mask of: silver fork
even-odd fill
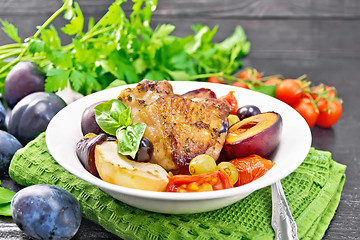
[[[297,226],[295,220],[294,220],[288,205],[282,186],[280,180],[275,182],[275,183],[271,185],[272,197],[272,227],[275,232],[275,240],[298,240],[297,233]]]

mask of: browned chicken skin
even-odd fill
[[[166,81],[155,82],[149,83],[149,80],[143,80],[138,86],[133,89],[126,89],[120,94],[119,99],[123,101],[125,105],[132,108],[133,118],[134,123],[141,122],[145,122],[147,126],[144,136],[148,138],[153,144],[154,150],[151,161],[176,174],[181,173],[188,173],[188,166],[191,159],[200,154],[207,154],[211,156],[216,160],[219,156],[224,143],[228,128],[228,122],[227,117],[230,113],[230,109],[228,105],[215,97],[211,94],[204,94],[205,91],[212,91],[210,90],[201,90],[199,94],[193,94],[183,96],[172,93],[172,86]]]

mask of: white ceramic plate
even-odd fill
[[[210,192],[190,193],[175,193],[147,191],[127,188],[105,182],[87,172],[78,159],[76,153],[76,144],[82,137],[80,123],[82,114],[85,108],[93,103],[103,100],[108,100],[116,98],[122,89],[136,85],[128,85],[101,91],[85,97],[69,105],[62,110],[51,120],[46,131],[46,144],[52,156],[61,166],[72,174],[100,188],[115,198],[132,206],[155,212],[177,214],[204,212],[221,208],[237,202],[257,190],[270,185],[276,181],[285,177],[295,170],[302,162],[306,156],[311,146],[311,132],[305,120],[292,108],[286,104],[272,97],[256,92],[241,88],[218,84],[199,82],[171,82],[175,93],[181,94],[191,90],[203,87],[212,89],[219,97],[225,95],[230,91],[235,91],[234,95],[237,99],[239,106],[250,104],[258,106],[262,112],[271,111],[278,112],[283,118],[283,128],[279,146],[271,158],[276,163],[273,168],[260,178],[248,184],[235,188]]]

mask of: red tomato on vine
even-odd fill
[[[266,85],[270,85],[275,86],[281,83],[281,81],[283,80],[278,77],[271,77],[269,78],[264,81],[265,86]]]
[[[256,69],[252,68],[247,68],[240,72],[240,74],[238,76],[239,79],[254,81],[260,81],[262,76],[261,75]]]
[[[318,102],[318,106],[320,114],[319,115],[316,124],[321,127],[326,128],[328,128],[334,125],[340,118],[342,114],[342,104],[341,100],[337,99],[333,99],[335,100],[325,101],[327,100],[321,100]]]
[[[298,80],[292,79],[286,79],[277,85],[275,95],[276,93],[276,98],[286,103],[291,106],[293,106],[297,104],[300,100],[302,96],[302,87]]]
[[[236,81],[230,84],[233,86],[235,86],[247,89],[249,89],[248,85],[241,81]]]
[[[207,82],[214,83],[226,84],[225,83],[225,79],[221,77],[211,76],[213,77],[209,77],[207,80]]]
[[[319,111],[314,103],[312,103],[311,99],[307,98],[301,98],[298,104],[295,105],[294,108],[305,120],[310,128],[314,126],[316,123],[319,115]]]

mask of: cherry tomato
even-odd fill
[[[321,84],[321,85],[316,86],[311,88],[311,92],[310,94],[313,99],[317,99],[320,94],[321,96],[319,97],[328,99],[332,98],[335,98],[337,94],[336,89],[333,87],[329,87],[331,86]]]
[[[241,81],[234,81],[236,82],[232,82],[231,85],[234,86],[241,87],[242,88],[249,89],[248,85]]]
[[[293,106],[297,104],[300,100],[302,96],[302,89],[301,85],[297,80],[293,79],[286,79],[277,85],[275,95],[276,93],[276,98],[286,103],[291,106]]]
[[[256,81],[260,81],[261,77],[261,75],[256,69],[252,68],[247,68],[240,72],[240,74],[238,76],[239,79],[247,80],[251,80],[251,81],[255,80]]]
[[[212,83],[216,83],[225,84],[225,79],[221,77],[211,76],[213,77],[209,77],[207,80],[207,82]]]
[[[265,86],[266,85],[271,85],[275,86],[279,84],[279,82],[280,84],[282,80],[280,78],[276,77],[271,77],[267,79],[264,81]]]
[[[219,99],[223,101],[229,105],[231,110],[231,114],[237,115],[236,114],[236,113],[239,107],[238,106],[237,100],[236,99],[234,95],[233,96],[234,91],[230,91],[227,95],[220,97]]]
[[[301,98],[301,99],[298,104],[295,105],[294,108],[305,120],[310,128],[314,126],[317,120],[319,115],[319,111],[316,106],[316,105],[313,104],[309,98]]]
[[[191,175],[175,175],[169,178],[169,182],[166,189],[167,192],[202,192],[207,191],[220,190],[234,187],[231,183],[230,177],[222,170],[219,170],[214,172],[210,173],[203,174],[190,176]]]
[[[254,154],[253,154],[243,158],[237,158],[230,161],[237,169],[239,173],[239,179],[237,183],[233,185],[235,186],[240,186],[246,184],[259,178],[265,174],[274,165],[272,161],[261,157],[261,156]]]
[[[319,111],[320,113],[317,120],[316,124],[321,127],[326,128],[328,128],[334,125],[340,118],[342,114],[342,104],[341,100],[337,99],[334,99],[329,102],[324,100],[319,101],[318,104]]]

